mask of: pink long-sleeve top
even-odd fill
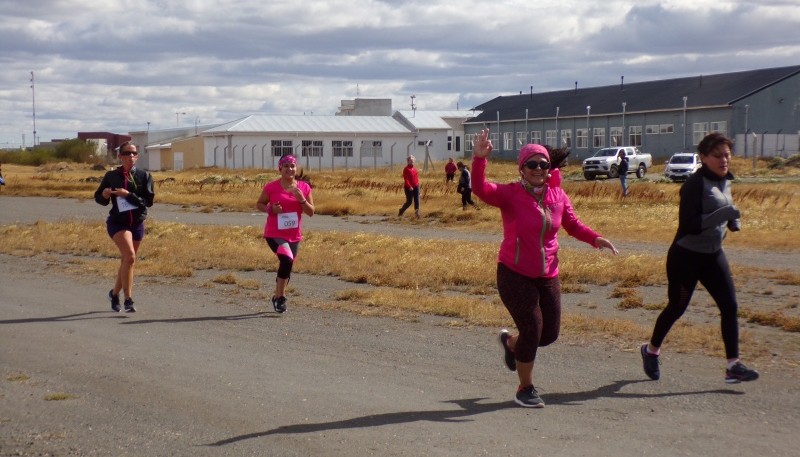
[[[548,184],[540,196],[535,196],[528,192],[520,182],[505,184],[497,184],[486,180],[487,159],[475,157],[473,161],[472,180],[474,194],[486,203],[500,209],[503,223],[503,236],[498,255],[498,261],[519,274],[533,278],[541,277],[550,278],[558,276],[558,248],[557,231],[562,227],[573,237],[594,246],[594,242],[600,235],[582,223],[578,218],[567,195],[561,187]]]

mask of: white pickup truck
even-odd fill
[[[619,162],[618,155],[620,151],[624,151],[628,158],[629,164],[628,173],[635,173],[638,178],[643,178],[648,170],[652,165],[652,157],[650,154],[641,152],[638,147],[615,147],[603,148],[599,150],[591,157],[584,160],[582,166],[584,177],[588,180],[594,180],[598,175],[603,175],[609,178],[615,178],[619,177],[618,168]]]

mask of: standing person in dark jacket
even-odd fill
[[[471,199],[472,193],[471,176],[468,167],[463,162],[459,161],[456,166],[460,171],[460,177],[457,189],[461,195],[462,209],[466,210],[468,204],[476,206],[475,202]]]
[[[629,168],[629,160],[623,150],[618,153],[618,158],[620,159],[620,163],[618,167],[619,178],[621,186],[622,192],[622,197],[626,197],[628,195],[628,191],[627,176]]]
[[[399,210],[399,216],[402,216],[406,209],[410,207],[413,201],[416,217],[420,218],[419,207],[419,179],[417,170],[414,165],[415,163],[415,158],[412,154],[407,157],[407,166],[404,168],[402,173],[404,182],[404,190],[406,201]]]
[[[107,232],[120,251],[121,261],[113,288],[109,291],[108,296],[113,311],[120,312],[119,292],[123,291],[125,312],[136,312],[132,295],[134,267],[137,252],[145,233],[144,222],[147,216],[147,208],[152,206],[154,201],[154,192],[153,179],[150,173],[135,167],[138,156],[137,147],[128,141],[119,147],[118,156],[123,165],[106,173],[94,195],[95,201],[104,206],[112,204],[106,223]]]
[[[733,142],[721,134],[716,132],[707,135],[697,146],[703,164],[700,170],[688,178],[680,190],[679,216],[677,233],[667,255],[666,266],[668,282],[668,304],[657,318],[649,344],[643,344],[640,348],[645,374],[655,381],[660,378],[659,360],[660,348],[671,327],[686,311],[698,281],[702,284],[717,304],[721,317],[721,330],[727,361],[725,380],[728,384],[756,380],[760,374],[741,363],[739,359],[737,310],[738,306],[731,272],[722,245],[727,231],[739,231],[741,227],[740,212],[733,204],[730,181],[734,179],[729,170]]]

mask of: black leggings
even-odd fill
[[[518,362],[525,363],[533,362],[539,347],[546,346],[556,341],[559,335],[561,311],[560,294],[560,282],[558,278],[532,278],[516,273],[501,263],[498,263],[497,274],[497,285],[500,298],[512,317],[519,332],[519,336],[515,348],[515,358]]]
[[[402,215],[411,205],[413,200],[415,210],[419,210],[419,187],[415,187],[410,190],[404,188],[405,195],[406,201],[399,211],[399,215]]]
[[[471,189],[464,189],[461,194],[462,198],[462,206],[467,206],[465,205],[469,204],[474,206],[475,204],[471,197],[472,193]]]
[[[739,357],[737,312],[738,308],[732,276],[726,257],[723,250],[708,254],[688,250],[673,243],[668,252],[666,266],[668,281],[668,305],[657,318],[650,342],[654,347],[660,347],[672,326],[685,313],[698,281],[702,284],[716,303],[721,315],[721,330],[727,359],[731,359]]]
[[[284,240],[277,238],[265,238],[266,241],[271,250],[277,255],[279,262],[279,266],[277,272],[277,277],[279,278],[288,280],[290,278],[293,265],[294,258],[296,258],[299,246],[299,242],[287,242]],[[279,248],[282,243],[287,243],[291,252],[291,257],[286,253],[279,252]]]

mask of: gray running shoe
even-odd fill
[[[271,299],[275,312],[279,313],[283,313],[286,312],[287,308],[286,304],[287,300],[284,296],[276,298],[274,297]]]
[[[731,368],[726,370],[725,382],[731,384],[747,381],[752,381],[758,379],[759,375],[757,371],[748,368],[740,362],[738,362]]]
[[[519,405],[524,407],[533,408],[543,408],[545,404],[538,394],[534,386],[532,385],[519,389],[516,394],[514,401]]]
[[[502,329],[499,334],[499,341],[503,350],[504,358],[504,362],[507,367],[510,371],[516,371],[516,362],[514,354],[508,347],[507,342],[510,337],[510,334],[507,329]]]
[[[650,354],[647,350],[647,344],[641,345],[640,351],[643,363],[643,367],[646,374],[650,379],[654,380],[658,380],[660,377],[660,370],[659,366],[660,362],[657,355]]]
[[[120,304],[119,295],[113,295],[113,289],[108,292],[108,297],[110,301],[112,310],[116,312],[120,312],[121,310]]]

